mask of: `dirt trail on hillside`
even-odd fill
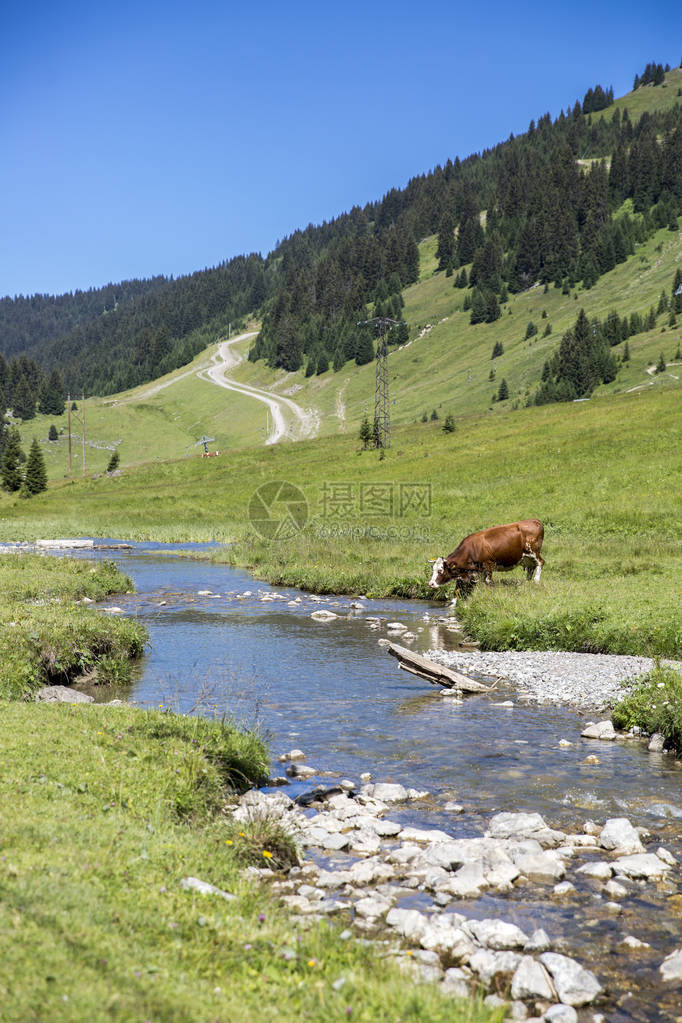
[[[148,398],[183,379],[194,374],[199,378],[228,390],[253,398],[265,404],[270,410],[272,421],[269,434],[265,441],[268,445],[277,443],[285,437],[296,440],[313,437],[317,434],[320,424],[319,414],[313,409],[304,409],[289,398],[274,395],[270,392],[254,386],[239,383],[229,378],[226,374],[243,361],[243,357],[232,348],[239,342],[256,336],[256,332],[248,332],[220,342],[216,353],[200,367],[187,370],[162,383],[155,383],[133,396],[111,403],[125,404]]]
[[[298,440],[315,436],[319,427],[319,418],[312,409],[304,409],[289,398],[274,395],[270,392],[250,385],[239,383],[228,377],[227,373],[243,361],[243,357],[232,348],[239,342],[256,335],[252,332],[239,335],[219,343],[217,351],[212,357],[213,365],[196,373],[199,378],[213,383],[228,390],[248,396],[262,402],[269,408],[272,419],[272,425],[265,443],[269,445],[277,443],[286,436]]]

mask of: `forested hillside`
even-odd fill
[[[538,284],[555,284],[565,293],[579,286],[589,290],[599,278],[630,257],[636,246],[664,226],[676,231],[682,203],[682,72],[651,63],[635,79],[635,92],[614,102],[612,88],[597,85],[553,121],[548,113],[530,124],[527,132],[462,160],[450,160],[363,207],[358,206],[334,220],[296,231],[266,257],[250,254],[176,280],[159,277],[59,297],[41,296],[0,300],[0,351],[10,360],[0,375],[4,401],[17,412],[36,402],[57,369],[63,386],[74,393],[107,394],[135,386],[182,366],[246,314],[262,316],[262,328],[249,357],[289,371],[304,369],[307,376],[340,369],[351,359],[360,365],[374,358],[372,333],[357,329],[358,321],[377,314],[402,319],[405,288],[419,279],[419,242],[436,233],[438,269],[462,290],[472,324],[495,322],[509,297]],[[545,369],[543,401],[570,396],[553,364]],[[388,340],[405,341],[414,325],[408,322]],[[603,381],[613,370],[612,360],[600,357]]]

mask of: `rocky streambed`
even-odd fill
[[[666,949],[657,948],[650,934],[631,933],[627,923],[632,907],[646,897],[677,900],[680,869],[674,854],[642,828],[635,828],[627,818],[583,822],[570,833],[554,829],[537,813],[500,812],[491,817],[482,836],[458,838],[456,824],[449,832],[403,825],[400,818],[406,808],[430,795],[398,784],[364,784],[357,792],[345,781],[333,789],[318,788],[297,803],[285,792],[246,792],[233,815],[241,821],[265,815],[280,820],[306,854],[303,864],[280,878],[268,869],[249,868],[249,873],[272,885],[301,927],[324,918],[337,918],[343,937],[370,940],[418,981],[440,984],[444,992],[462,998],[482,989],[490,1004],[508,1003],[511,1018],[563,1022],[625,1019],[672,1020],[682,992],[682,942],[670,949],[670,933],[658,921]],[[586,936],[577,942],[575,923],[581,916],[585,920]]]

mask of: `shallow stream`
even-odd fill
[[[114,600],[124,613],[138,618],[149,632],[150,646],[131,689],[119,694],[141,706],[169,706],[181,712],[227,715],[248,726],[257,725],[268,736],[273,754],[272,775],[283,773],[276,754],[298,747],[325,777],[291,784],[290,794],[311,789],[313,783],[370,772],[376,781],[395,781],[431,793],[390,816],[404,823],[441,828],[458,837],[482,834],[492,813],[502,810],[540,811],[551,827],[580,832],[584,820],[623,816],[651,831],[650,852],[662,844],[682,862],[682,771],[672,756],[648,753],[644,745],[634,741],[598,742],[580,739],[587,711],[519,703],[514,689],[501,683],[493,693],[467,697],[462,704],[441,697],[436,687],[399,669],[396,661],[379,644],[389,622],[401,622],[417,635],[412,649],[453,648],[464,638],[447,627],[443,605],[398,601],[365,600],[363,609],[352,608],[353,597],[316,598],[293,589],[270,587],[239,570],[181,557],[158,544],[136,544],[129,550],[103,551],[97,556],[112,557],[134,580],[137,593]],[[473,917],[499,914],[527,929],[542,925],[554,940],[563,937],[564,950],[592,968],[611,992],[606,1020],[675,1020],[682,1017],[682,993],[662,984],[657,969],[664,956],[682,944],[682,889],[679,863],[670,881],[642,886],[640,896],[629,899],[618,916],[606,909],[597,884],[586,879],[570,903],[553,898],[550,886],[537,886],[505,896],[485,896],[460,908]],[[623,951],[617,943],[629,933],[652,945],[640,952]],[[321,608],[339,615],[327,623],[309,616]],[[454,815],[443,809],[448,800],[462,804],[465,812]],[[97,699],[112,699],[111,691],[93,691]],[[369,628],[368,615],[382,619],[377,629]],[[584,763],[589,754],[597,754],[598,764]],[[498,705],[513,699],[513,708]],[[561,748],[561,738],[574,744]]]

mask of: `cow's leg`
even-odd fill
[[[544,566],[544,559],[539,555],[536,555],[537,565],[533,577],[533,581],[538,584],[540,581],[542,567]]]
[[[484,582],[489,585],[492,585],[492,573],[495,566],[495,562],[489,561],[483,563]]]

